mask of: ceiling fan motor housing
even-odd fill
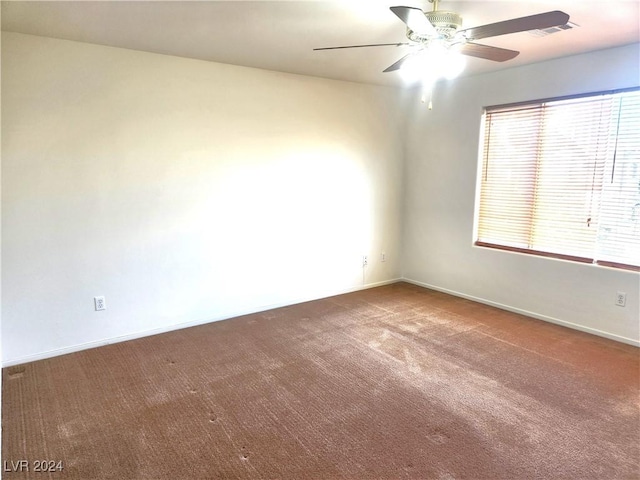
[[[455,12],[441,11],[432,11],[430,12],[424,12],[428,20],[435,28],[442,39],[448,40],[453,38],[458,30],[462,25],[463,18]],[[434,38],[427,35],[417,33],[409,29],[407,31],[407,36],[410,40],[421,43],[431,40]]]

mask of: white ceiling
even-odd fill
[[[431,10],[432,6],[427,0],[365,1],[241,1],[2,1],[2,30],[52,37],[292,73],[381,85],[403,85],[398,72],[382,73],[384,69],[407,53],[407,47],[384,47],[326,51],[312,51],[317,47],[406,41],[404,24],[388,9],[395,4]],[[640,0],[599,1],[581,0],[529,1],[512,0],[496,1],[441,1],[439,10],[455,11],[463,16],[465,28],[553,10],[564,10],[579,27],[544,37],[536,37],[526,32],[485,39],[481,43],[522,51],[516,59],[501,63],[469,57],[466,74],[479,73],[584,52],[640,42]]]

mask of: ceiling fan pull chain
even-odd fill
[[[422,103],[427,103],[427,92],[429,98],[428,105],[428,109],[432,111],[432,98],[433,88],[432,86],[427,90],[423,91],[423,94],[421,98]]]

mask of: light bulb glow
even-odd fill
[[[463,55],[458,52],[449,51],[444,59],[443,66],[443,76],[448,79],[453,79],[460,75],[464,69],[466,65],[466,59]]]
[[[406,83],[415,83],[419,81],[426,87],[433,84],[440,78],[452,79],[458,76],[464,69],[466,65],[465,57],[456,50],[447,48],[446,46],[438,42],[433,42],[425,49],[411,56],[404,61],[399,71],[401,76]]]
[[[426,72],[425,71],[428,67],[429,61],[427,57],[427,50],[423,50],[409,57],[403,62],[399,72],[403,80],[407,83],[414,83],[423,79]]]

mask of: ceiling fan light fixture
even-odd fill
[[[447,48],[442,42],[431,42],[428,47],[413,55],[406,59],[402,64],[399,70],[400,75],[406,83],[415,83],[419,81],[424,85],[431,85],[441,78],[452,79],[460,75],[466,66],[466,59],[462,54],[454,49]]]
[[[404,82],[408,84],[413,84],[424,80],[428,73],[429,63],[426,50],[423,50],[407,58],[402,64],[398,72]]]

